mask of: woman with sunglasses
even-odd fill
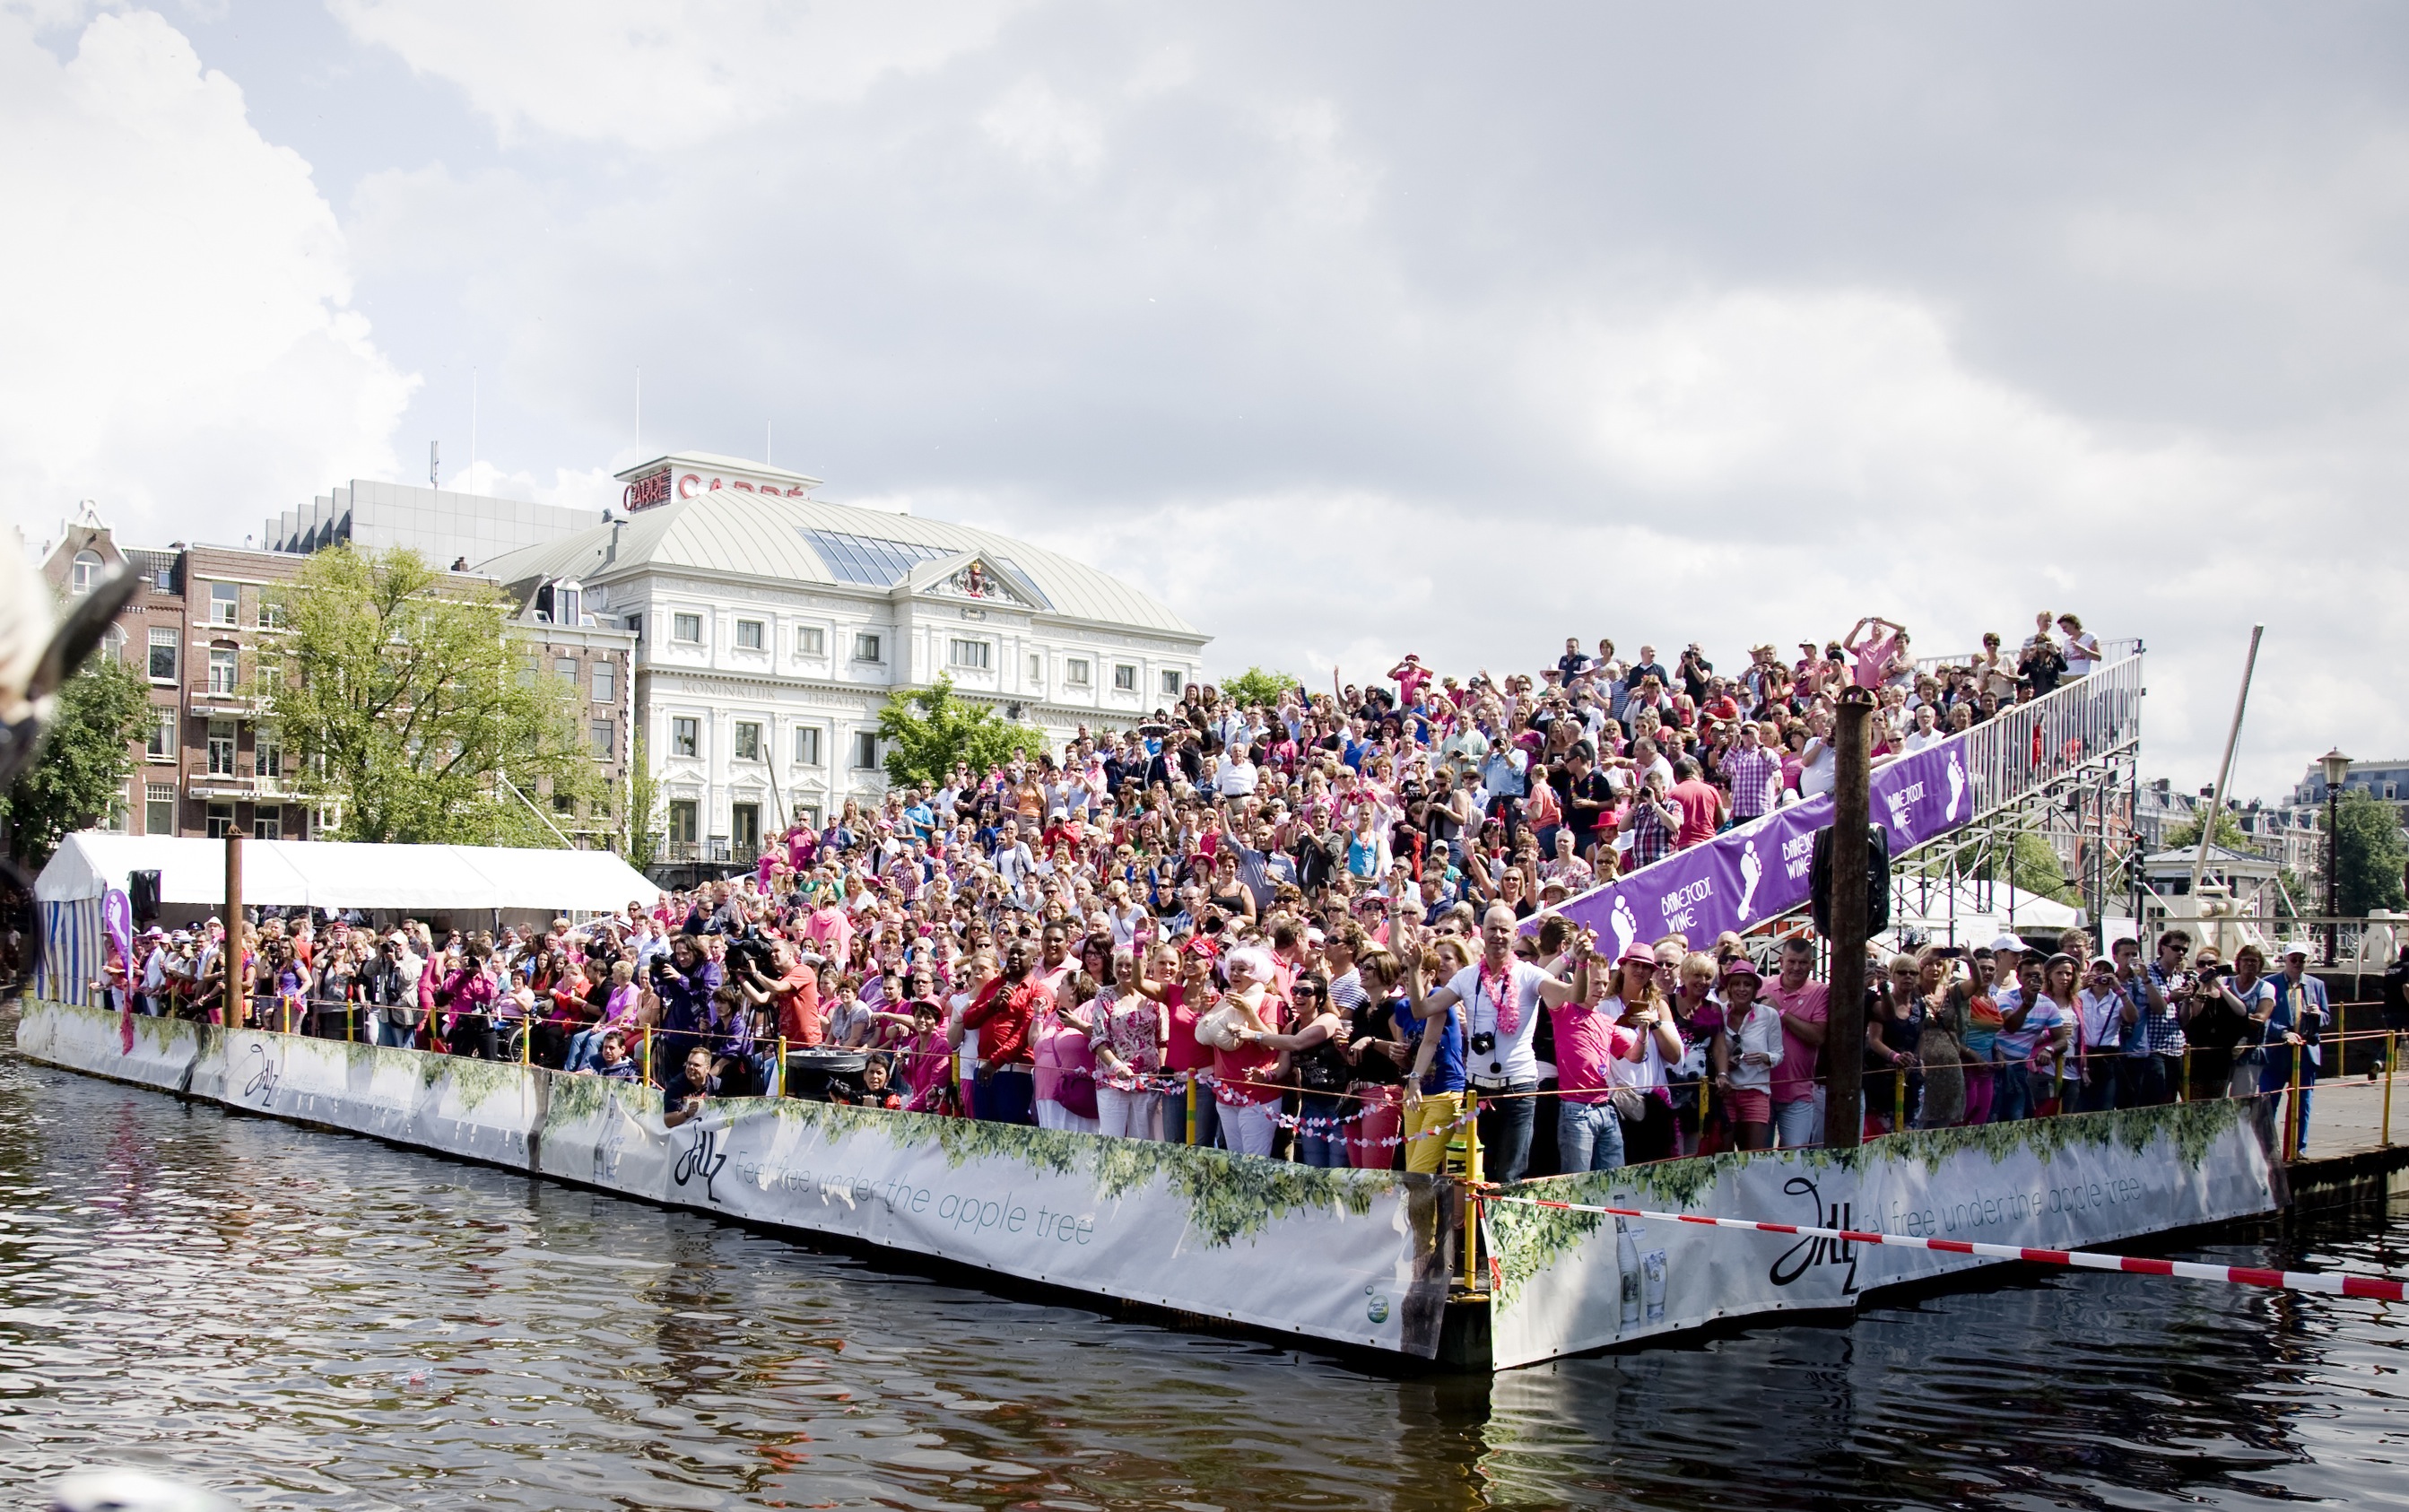
[[[1349,1164],[1347,1139],[1349,1100],[1345,1094],[1355,1072],[1346,1056],[1348,1024],[1329,997],[1327,982],[1319,972],[1301,973],[1291,986],[1294,1027],[1285,1034],[1248,1030],[1240,1037],[1250,1044],[1282,1053],[1284,1076],[1301,1089],[1300,1117],[1294,1147],[1299,1163],[1320,1168],[1343,1168]]]

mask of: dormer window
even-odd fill
[[[100,578],[105,564],[98,554],[87,550],[77,554],[71,564],[70,588],[72,593],[79,596],[88,594]]]
[[[573,627],[583,625],[583,596],[581,586],[574,583],[561,583],[554,586],[554,624]]]

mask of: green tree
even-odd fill
[[[933,687],[893,696],[879,715],[879,734],[888,747],[884,765],[889,780],[897,785],[942,784],[959,762],[975,775],[993,770],[1017,756],[1035,757],[1047,747],[1044,733],[1033,727],[1003,720],[990,708],[956,696],[950,677],[942,676]]]
[[[2409,857],[2394,806],[2361,788],[2345,790],[2335,814],[2334,833],[2338,907],[2344,916],[2362,916],[2376,909],[2400,909],[2403,901],[2403,864]]]
[[[662,803],[658,782],[649,764],[646,742],[641,732],[634,737],[630,751],[630,788],[626,823],[622,835],[622,853],[630,866],[640,871],[648,871],[657,856],[658,847],[664,834]]]
[[[1219,684],[1223,695],[1243,706],[1256,705],[1276,706],[1282,691],[1299,686],[1297,679],[1278,670],[1267,671],[1258,666],[1250,666],[1245,672],[1225,677]]]
[[[2229,811],[2216,814],[2213,843],[2247,855],[2256,853],[2255,844]],[[2165,850],[2185,850],[2198,847],[2201,833],[2201,824],[2197,818],[2175,826],[2165,834],[2161,848]]]
[[[508,633],[506,600],[495,590],[445,578],[410,550],[365,554],[344,546],[309,557],[297,580],[274,593],[288,630],[262,651],[255,684],[296,763],[296,789],[309,801],[330,808],[337,816],[333,839],[434,843],[555,845],[555,818],[536,807],[547,799],[593,804],[604,797],[602,780],[578,728],[574,688],[545,672]]]
[[[2047,839],[2035,832],[2015,833],[2005,858],[1994,852],[1973,874],[1987,880],[2006,880],[2019,889],[2065,903],[2080,905],[2084,900],[2068,878],[2058,854]]]
[[[119,664],[95,656],[61,686],[37,755],[0,800],[0,826],[5,826],[11,858],[31,870],[45,863],[63,835],[103,819],[112,805],[124,802],[125,784],[134,767],[129,743],[140,735],[151,716],[147,685],[133,671]]]

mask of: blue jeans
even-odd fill
[[[1010,1066],[983,1070],[977,1079],[975,1101],[977,1117],[981,1120],[1033,1126],[1033,1075],[1027,1066]]]
[[[1565,1101],[1560,1103],[1557,1127],[1560,1163],[1565,1174],[1618,1169],[1625,1163],[1622,1122],[1610,1101],[1592,1103]]]
[[[1301,1100],[1301,1117],[1296,1135],[1296,1154],[1298,1161],[1305,1166],[1327,1169],[1347,1168],[1349,1163],[1346,1124],[1342,1122],[1349,1110],[1341,1099],[1306,1094]]]
[[[381,1015],[376,1022],[376,1043],[381,1046],[396,1048],[412,1048],[418,1031],[416,1027],[404,1027],[389,1024]]]
[[[602,1037],[602,1030],[599,1024],[579,1030],[571,1036],[568,1044],[563,1069],[570,1073],[587,1069],[599,1069],[599,1046]]]
[[[1822,1145],[1825,1129],[1825,1096],[1823,1089],[1819,1087],[1807,1097],[1774,1104],[1775,1127],[1779,1145],[1783,1148],[1797,1148]]]
[[[1481,1149],[1482,1176],[1487,1180],[1503,1184],[1520,1181],[1527,1169],[1536,1115],[1536,1081],[1523,1081],[1475,1091],[1475,1095],[1483,1099],[1477,1122]],[[1485,1101],[1501,1093],[1514,1094],[1494,1102]]]

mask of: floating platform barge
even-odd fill
[[[115,1014],[29,1000],[15,1046],[28,1059],[252,1113],[312,1124],[821,1240],[960,1266],[1145,1309],[1456,1368],[1500,1369],[1778,1311],[1849,1309],[1868,1292],[1996,1261],[1892,1247],[1776,1239],[1514,1204],[1486,1204],[1483,1291],[1450,1301],[1465,1194],[1449,1178],[1308,1167],[1187,1146],[777,1099],[718,1100],[695,1120],[669,1128],[656,1089],[532,1067]],[[1566,1201],[2065,1249],[2084,1248],[2274,1212],[2280,1183],[2242,1102],[2208,1102],[1898,1136],[1854,1150],[1738,1153],[1521,1183],[1513,1192]]]

